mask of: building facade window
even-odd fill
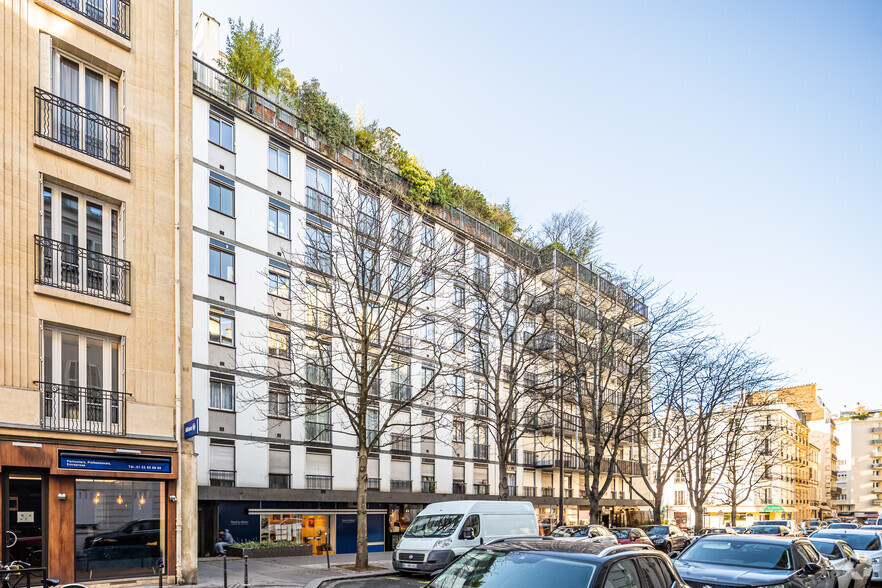
[[[420,332],[421,338],[424,342],[434,344],[435,340],[435,322],[433,318],[427,316],[422,319]]]
[[[235,282],[235,249],[233,246],[211,238],[209,250],[209,275],[216,278],[230,282]]]
[[[453,331],[453,344],[452,346],[453,350],[459,353],[465,353],[465,335],[464,331],[458,329]]]
[[[269,386],[268,399],[268,415],[275,418],[290,418],[290,389],[286,386],[271,383]]]
[[[452,438],[453,442],[464,443],[465,441],[465,422],[460,419],[454,419],[452,425],[453,433]]]
[[[465,304],[465,289],[463,285],[459,284],[455,284],[453,288],[453,305],[459,308],[464,308]]]
[[[212,109],[209,116],[209,141],[214,144],[223,148],[229,151],[234,151],[234,121],[230,118]]]
[[[290,332],[283,324],[270,321],[268,331],[268,352],[270,356],[282,358],[290,358]]]
[[[290,284],[290,273],[283,269],[271,266],[268,272],[268,294],[282,298],[289,299],[291,295]]]
[[[453,375],[453,395],[459,397],[464,397],[465,393],[465,379],[464,375],[460,374]]]
[[[453,245],[453,256],[454,260],[462,264],[466,263],[465,262],[465,245],[462,241],[454,240]]]
[[[210,378],[210,397],[209,408],[217,410],[235,411],[235,381],[234,377],[224,374],[212,372]]]
[[[421,290],[423,294],[430,296],[435,296],[435,276],[433,272],[424,271],[422,275],[422,283]]]
[[[220,213],[230,217],[235,217],[235,186],[234,182],[214,172],[210,172],[209,189],[209,209]]]
[[[268,232],[285,239],[290,239],[290,206],[277,200],[270,198],[268,210],[268,217],[267,228]]]
[[[330,173],[315,166],[306,165],[306,191],[305,204],[307,209],[323,216],[332,218],[331,177]]]
[[[210,486],[227,487],[235,487],[235,441],[226,439],[210,439],[209,446],[209,472]]]
[[[308,282],[305,289],[306,315],[306,324],[311,328],[323,330],[330,330],[330,293],[328,289],[312,282]]]
[[[421,242],[423,246],[430,248],[435,248],[435,229],[433,225],[423,224],[422,227]]]
[[[277,144],[270,142],[268,148],[268,170],[287,179],[290,179],[290,154],[289,150]]]
[[[311,225],[307,225],[305,230],[306,240],[306,248],[305,263],[308,268],[322,272],[327,274],[331,274],[331,233],[316,226]]]
[[[235,313],[231,310],[213,306],[209,310],[209,342],[229,346],[235,346]]]

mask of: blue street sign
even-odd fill
[[[199,421],[198,417],[186,422],[184,425],[184,440],[194,436],[198,435],[199,431]]]

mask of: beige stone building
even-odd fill
[[[851,411],[845,411],[838,417],[838,425],[842,432],[842,450],[840,456],[840,477],[839,481],[842,494],[838,502],[840,516],[857,518],[861,520],[876,518],[882,514],[882,410],[860,406]]]
[[[0,141],[3,153],[0,288],[0,336],[3,342],[0,370],[0,525],[3,539],[1,560],[23,559],[66,581],[93,582],[158,574],[162,562],[169,577],[192,577],[190,538],[190,472],[186,465],[193,450],[181,440],[182,424],[190,414],[191,250],[191,65],[190,34],[178,34],[191,20],[190,0],[6,0],[1,20],[3,81]]]

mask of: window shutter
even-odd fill
[[[434,462],[424,461],[421,464],[421,476],[425,476],[434,478],[435,472],[435,466]]]
[[[453,469],[453,479],[458,480],[465,480],[465,468],[464,464],[454,464]]]
[[[331,476],[331,455],[327,454],[320,454],[306,453],[306,462],[305,475],[312,475]]]
[[[225,445],[211,444],[210,449],[210,470],[235,471],[235,446],[231,445]]]
[[[396,480],[407,480],[411,479],[410,471],[411,467],[410,461],[391,461],[391,479]]]
[[[474,467],[474,483],[479,484],[484,484],[488,483],[489,476],[487,467]]]
[[[379,459],[368,459],[368,478],[380,478],[379,467]]]
[[[290,451],[270,449],[269,454],[269,473],[274,474],[290,474]]]

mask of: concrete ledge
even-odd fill
[[[131,172],[106,162],[100,160],[55,142],[49,140],[39,136],[35,135],[34,140],[34,145],[39,148],[53,152],[63,157],[129,182],[132,180]]]
[[[75,11],[59,3],[52,0],[35,0],[36,4],[43,7],[69,21],[89,30],[108,41],[128,51],[132,51],[132,44],[130,40],[97,23]]]
[[[70,291],[41,284],[34,284],[34,293],[97,307],[126,314],[131,314],[132,310],[131,306],[80,293]]]

